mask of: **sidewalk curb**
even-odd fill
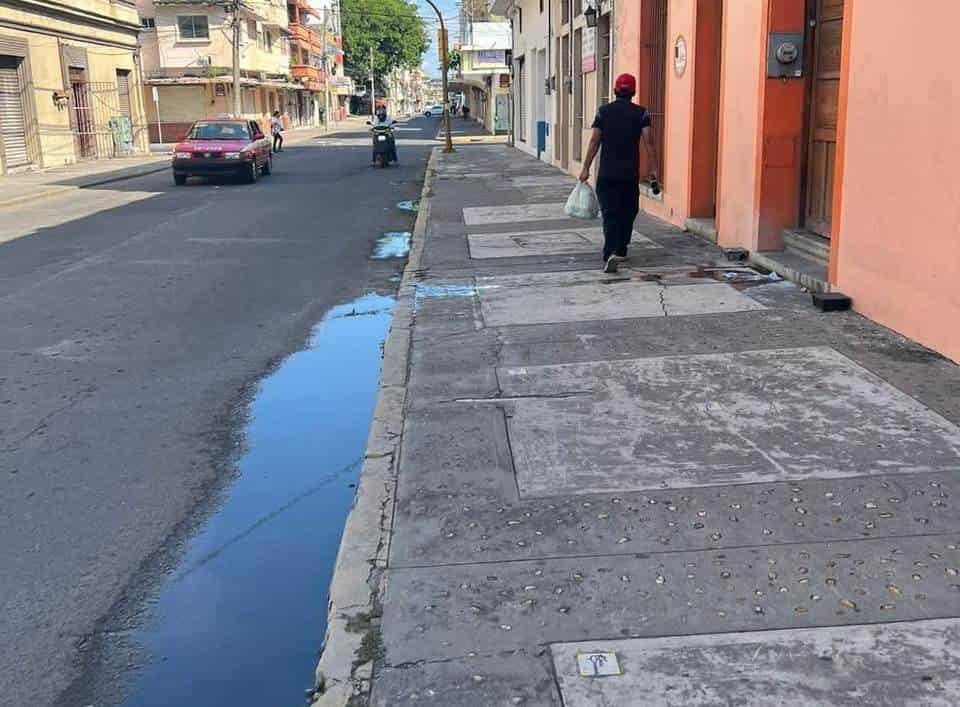
[[[434,147],[427,164],[410,254],[398,292],[393,320],[384,349],[379,390],[354,505],[346,521],[329,593],[328,625],[317,669],[312,707],[343,707],[356,698],[364,700],[370,689],[373,663],[381,654],[379,595],[390,543],[397,476],[400,458],[412,327],[414,319],[415,277],[420,268],[430,210],[435,171],[441,148]]]

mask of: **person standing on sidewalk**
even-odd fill
[[[283,126],[280,111],[276,110],[271,118],[271,130],[273,137],[273,152],[282,152],[283,136],[282,137]]]
[[[631,74],[622,74],[616,80],[614,88],[616,100],[600,107],[592,125],[592,135],[579,178],[584,183],[590,179],[591,167],[597,152],[601,152],[596,190],[602,213],[604,238],[603,271],[609,273],[617,272],[619,262],[626,258],[635,220],[639,210],[639,142],[643,142],[647,150],[651,184],[656,184],[656,156],[651,137],[651,121],[646,109],[632,102],[636,89],[636,79]]]

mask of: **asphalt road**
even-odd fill
[[[390,292],[397,262],[370,260],[373,244],[384,230],[411,230],[413,215],[394,208],[397,201],[417,198],[437,120],[417,119],[400,134],[401,165],[386,171],[369,168],[369,141],[362,132],[289,147],[276,160],[274,174],[253,185],[197,183],[175,188],[167,172],[89,189],[0,214],[0,241],[15,237],[0,246],[0,642],[0,703],[19,707],[69,704],[95,668],[97,633],[114,631],[129,618],[116,615],[149,600],[165,570],[230,478],[236,457],[236,437],[251,389],[277,362],[303,346],[311,327],[332,307],[371,291]]]

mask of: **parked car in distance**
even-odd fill
[[[427,117],[434,117],[443,115],[443,105],[439,104],[431,106],[425,110],[424,115]]]
[[[256,182],[260,174],[269,175],[272,171],[272,145],[256,122],[242,119],[206,119],[195,121],[182,141],[176,145],[172,162],[175,185],[184,185],[189,176],[239,176],[249,183]]]

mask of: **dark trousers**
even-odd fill
[[[273,151],[275,152],[282,149],[283,140],[282,133],[276,132],[273,136]]]
[[[639,210],[639,180],[615,180],[600,178],[597,183],[596,191],[602,214],[604,239],[603,258],[605,262],[613,254],[625,257],[632,235],[634,222]]]
[[[395,140],[391,140],[389,148],[388,159],[394,162],[398,162],[397,150]],[[376,158],[378,147],[376,143],[376,135],[374,138],[374,144],[372,156],[372,161],[376,163]]]

